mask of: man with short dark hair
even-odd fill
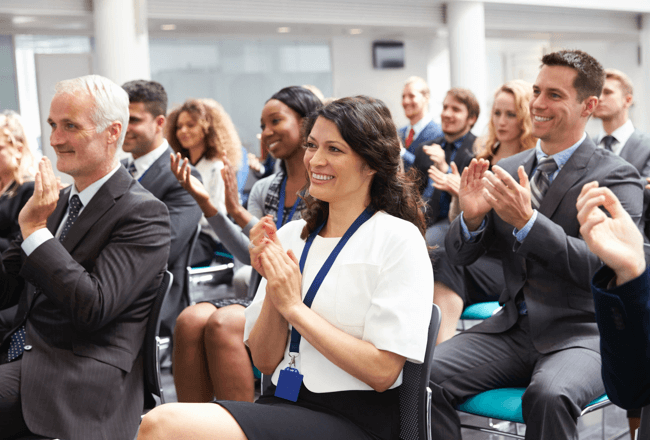
[[[163,135],[167,105],[167,95],[162,85],[154,81],[137,80],[128,82],[122,86],[129,96],[129,122],[123,147],[124,152],[131,153],[132,158],[122,160],[123,164],[140,184],[166,205],[169,211],[171,224],[171,243],[168,264],[168,269],[174,276],[172,287],[163,305],[161,313],[161,336],[171,337],[176,319],[182,310],[189,305],[183,296],[183,292],[190,242],[197,228],[202,213],[198,205],[188,192],[183,189],[171,171],[170,164],[170,156],[173,152]],[[191,166],[193,175],[200,179],[199,173]]]
[[[637,168],[642,178],[650,178],[650,135],[634,128],[633,124],[629,117],[629,110],[633,103],[633,85],[629,77],[624,73],[615,69],[605,69],[606,79],[598,105],[593,116],[602,120],[602,129],[594,141],[599,147],[605,148],[620,156]],[[645,231],[645,241],[647,242],[650,235],[650,213],[648,209],[650,205],[650,190],[645,190],[644,195]]]
[[[429,246],[441,246],[449,226],[448,214],[451,201],[451,194],[433,187],[433,181],[429,176],[429,169],[433,167],[444,173],[452,173],[451,163],[454,163],[458,170],[462,171],[470,162],[473,156],[473,145],[476,138],[470,131],[479,116],[480,109],[478,101],[470,90],[459,88],[453,88],[448,91],[443,103],[443,109],[441,117],[443,135],[433,140],[433,144],[420,146],[415,152],[415,159],[413,165],[418,171],[420,178],[420,190],[427,205],[427,226],[426,241]]]
[[[56,169],[73,177],[74,183],[61,191],[48,158],[42,158],[35,179],[34,194],[20,212],[19,221],[22,236],[3,253],[0,274],[0,295],[21,294],[18,306],[0,312],[0,437],[21,438],[31,433],[48,438],[75,440],[98,439],[132,439],[137,430],[144,403],[143,344],[147,321],[166,266],[170,239],[169,215],[165,206],[137,183],[118,162],[116,154],[122,144],[128,121],[128,96],[117,84],[96,74],[59,82],[50,107],[48,122],[52,129],[50,143],[57,156]]]
[[[409,124],[399,129],[398,133],[402,142],[403,147],[401,155],[406,168],[411,167],[415,159],[415,151],[420,147],[424,145],[430,145],[434,140],[442,135],[440,125],[433,121],[429,111],[430,90],[425,80],[420,77],[412,76],[405,83],[402,95],[402,104],[405,115],[409,120]]]
[[[488,161],[474,159],[462,175],[459,192],[460,214],[452,223],[445,241],[447,254],[452,264],[468,265],[495,246],[501,255],[505,284],[499,300],[504,307],[491,318],[441,344],[436,348],[430,382],[433,393],[433,438],[460,439],[460,422],[454,406],[490,388],[527,387],[522,400],[523,417],[527,424],[526,439],[577,439],[577,419],[583,407],[604,392],[600,371],[599,337],[590,287],[591,277],[601,264],[581,238],[576,205],[577,197],[585,183],[595,181],[615,193],[638,226],[642,208],[642,187],[636,168],[609,152],[598,148],[583,132],[587,121],[595,109],[604,83],[604,71],[595,59],[582,51],[559,51],[544,56],[530,104],[534,136],[540,138],[536,147],[502,160],[488,172]]]

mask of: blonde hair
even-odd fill
[[[14,181],[20,186],[27,180],[32,180],[34,175],[34,158],[29,147],[24,129],[19,115],[12,111],[6,111],[0,115],[0,136],[5,136],[13,152],[13,156],[16,160],[16,165],[12,173]],[[14,195],[14,189],[7,193],[10,197]]]
[[[494,95],[494,101],[502,93],[509,93],[514,97],[517,120],[521,131],[519,139],[520,146],[519,152],[535,147],[537,139],[532,134],[532,121],[530,113],[529,104],[532,97],[532,85],[526,81],[520,80],[514,80],[506,83],[497,89]],[[488,133],[483,142],[474,143],[482,150],[476,152],[477,159],[489,159],[494,157],[498,143],[492,117],[490,117],[490,121],[488,125]],[[494,103],[490,114],[494,113]]]
[[[191,99],[171,111],[167,118],[165,129],[165,136],[173,150],[180,153],[184,157],[189,157],[189,151],[181,146],[176,134],[178,117],[183,112],[189,113],[203,129],[205,136],[205,157],[210,160],[220,159],[225,152],[228,159],[237,170],[240,166],[242,155],[241,142],[231,118],[220,104],[212,99]]]
[[[404,86],[405,88],[407,85],[414,84],[419,84],[421,87],[421,92],[427,101],[429,101],[430,97],[430,91],[429,87],[427,83],[423,78],[416,76],[411,76],[405,81]]]
[[[605,70],[605,75],[606,79],[613,79],[618,80],[621,85],[622,90],[624,95],[628,94],[633,95],[633,84],[630,78],[623,72],[616,69],[610,68]]]

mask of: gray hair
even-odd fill
[[[100,133],[107,129],[115,120],[122,124],[121,133],[116,146],[120,149],[124,141],[126,135],[129,119],[129,99],[128,95],[124,89],[107,78],[97,75],[88,75],[72,79],[61,81],[55,87],[56,93],[74,94],[78,92],[82,92],[87,93],[94,98],[94,106],[91,117],[96,127],[96,132]]]
[[[405,81],[404,85],[405,87],[410,84],[416,84],[420,85],[421,89],[421,92],[428,101],[430,97],[430,91],[429,87],[427,83],[423,78],[416,76],[411,76]]]

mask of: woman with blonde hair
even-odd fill
[[[10,112],[4,112],[0,117],[0,252],[4,252],[13,240],[20,236],[20,228],[18,222],[18,216],[21,210],[33,193],[34,187],[32,171],[33,165],[33,158],[27,144],[25,133],[17,114]],[[18,297],[14,298],[3,298],[0,302],[0,309],[6,308],[17,303]]]
[[[449,263],[443,247],[433,251],[433,259],[435,277],[434,288],[434,303],[441,307],[442,317],[437,343],[444,342],[455,334],[457,323],[465,307],[474,303],[497,300],[505,283],[499,256],[489,252],[470,266],[454,266]],[[529,103],[532,96],[532,85],[522,80],[515,80],[503,84],[495,93],[487,135],[476,140],[474,147],[477,159],[487,159],[492,167],[501,159],[534,147],[537,139],[532,134],[532,120],[530,114]],[[460,214],[458,200],[458,191],[460,183],[460,173],[452,162],[452,173],[444,175],[434,167],[429,173],[436,187],[453,194],[449,213],[450,222]]]
[[[225,187],[221,172],[225,163],[237,170],[240,164],[242,155],[241,142],[231,118],[219,103],[211,99],[191,99],[172,110],[168,116],[165,128],[165,136],[173,150],[188,160],[199,172],[211,201],[219,211],[226,212],[225,201]],[[190,265],[209,265],[215,250],[219,249],[219,238],[203,217],[201,221],[201,233]]]

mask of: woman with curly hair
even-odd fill
[[[279,172],[256,182],[251,191],[247,210],[239,202],[235,175],[230,166],[224,166],[223,175],[226,186],[226,211],[220,210],[210,201],[204,188],[196,179],[191,179],[187,167],[178,155],[172,159],[172,171],[198,203],[207,219],[225,246],[244,264],[250,264],[249,249],[249,236],[251,228],[264,216],[271,215],[279,226],[299,218],[305,203],[298,196],[298,192],[306,183],[306,174],[303,162],[304,155],[302,125],[304,119],[322,104],[310,90],[291,85],[278,91],[264,105],[261,116],[262,142],[281,163]],[[254,401],[254,376],[249,354],[243,342],[244,322],[244,308],[250,304],[261,278],[257,272],[247,266],[239,271],[249,270],[248,294],[242,297],[198,303],[185,309],[177,319],[174,335],[174,380],[179,402],[203,402],[214,399]]]
[[[266,216],[251,231],[253,266],[265,277],[252,304],[246,310],[245,340],[260,371],[271,376],[275,391],[261,397],[256,403],[223,401],[207,404],[180,403],[161,405],[144,417],[138,439],[211,438],[249,439],[396,439],[399,435],[399,391],[405,361],[423,362],[432,302],[432,273],[424,239],[425,225],[420,195],[415,182],[400,170],[400,141],[389,111],[381,101],[361,96],[333,101],[312,115],[307,122],[304,162],[309,177],[305,199],[308,205],[302,220],[290,222],[277,231],[274,222]],[[296,387],[289,393],[289,382]]]
[[[433,251],[433,260],[435,277],[434,290],[434,301],[441,309],[442,314],[441,325],[437,343],[444,342],[455,334],[457,323],[465,307],[474,303],[497,300],[505,283],[499,256],[489,252],[470,266],[454,266],[448,263],[443,247]],[[537,140],[532,134],[532,120],[530,114],[529,103],[532,96],[532,85],[522,80],[513,80],[502,85],[495,93],[487,135],[475,141],[476,158],[489,160],[491,167],[501,159],[534,147]],[[450,222],[459,215],[458,192],[460,180],[459,170],[452,163],[452,173],[444,175],[436,169],[430,171],[430,175],[435,186],[453,195],[449,213]]]
[[[210,99],[192,99],[172,110],[168,116],[165,128],[165,136],[173,150],[188,160],[199,172],[212,203],[221,211],[225,213],[225,187],[221,172],[224,167],[224,162],[238,170],[242,155],[241,142],[233,123],[230,117],[219,103]],[[209,265],[215,250],[219,249],[219,238],[204,218],[200,222],[202,230],[191,263],[193,265]]]

